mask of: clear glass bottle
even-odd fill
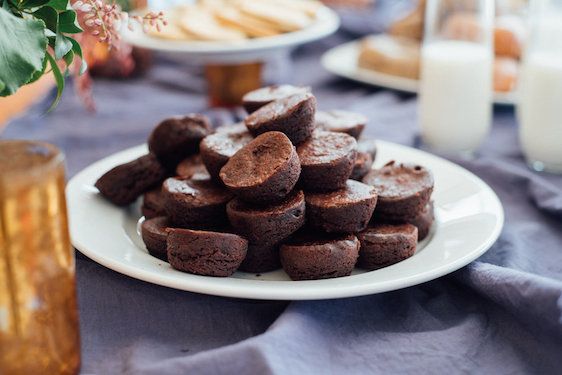
[[[530,33],[523,59],[518,96],[518,106],[517,113],[520,125],[520,139],[523,151],[530,167],[538,171],[546,171],[556,173],[562,173],[562,0],[532,0],[530,4]]]
[[[428,0],[425,15],[425,27],[421,58],[421,70],[419,100],[419,119],[423,141],[436,151],[469,153],[478,148],[488,133],[491,124],[493,83],[492,84],[494,2],[489,0]]]
[[[20,375],[67,374],[77,374],[80,366],[80,356],[77,307],[76,302],[74,254],[69,238],[66,214],[64,160],[63,154],[54,146],[45,143],[25,141],[0,141],[0,374]]]

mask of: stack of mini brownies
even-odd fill
[[[316,100],[309,88],[282,85],[266,87],[249,93],[244,97],[244,106],[249,114],[242,123],[212,129],[209,121],[204,115],[194,114],[166,119],[155,128],[148,139],[149,154],[109,170],[95,183],[101,194],[116,205],[127,206],[144,194],[142,210],[145,219],[141,227],[143,240],[150,254],[168,262],[177,270],[205,276],[230,276],[237,270],[254,273],[268,272],[282,267],[293,280],[318,279],[348,276],[356,266],[371,270],[391,265],[413,255],[418,241],[427,236],[434,219],[431,199],[433,176],[422,166],[391,161],[379,169],[371,169],[377,148],[373,139],[358,140],[368,120],[362,115],[345,111],[316,112]]]

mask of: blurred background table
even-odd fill
[[[562,366],[562,177],[531,172],[525,164],[519,147],[513,107],[496,107],[493,129],[479,155],[472,161],[454,160],[483,178],[498,194],[506,210],[506,226],[498,242],[479,260],[448,276],[419,286],[389,293],[341,300],[291,302],[236,300],[178,291],[135,280],[109,270],[77,253],[77,276],[80,311],[84,374],[129,373],[133,374],[308,373],[459,373],[557,373]],[[239,120],[244,114],[241,109],[208,109],[201,71],[189,69],[167,59],[159,59],[146,77],[123,81],[98,80],[93,88],[98,110],[96,114],[87,114],[71,90],[66,90],[61,103],[55,111],[45,114],[50,97],[34,106],[22,117],[11,122],[2,134],[4,138],[44,139],[62,148],[67,155],[67,169],[69,178],[92,162],[117,151],[142,143],[156,123],[166,116],[190,112],[206,112],[217,126]],[[415,97],[366,86],[334,77],[319,67],[319,57],[326,49],[357,37],[357,29],[350,28],[331,37],[301,48],[294,53],[291,73],[285,75],[285,82],[312,86],[321,109],[342,108],[363,113],[371,120],[365,134],[412,146],[419,145]],[[290,62],[280,60],[274,70]]]

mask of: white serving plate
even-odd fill
[[[281,34],[275,36],[250,39],[233,42],[180,41],[174,41],[157,38],[144,33],[138,27],[131,31],[126,28],[122,31],[124,40],[135,46],[174,55],[181,55],[191,62],[200,63],[239,63],[253,61],[263,61],[279,53],[285,53],[292,47],[317,40],[334,33],[338,28],[340,23],[338,15],[332,10],[327,7],[321,7],[318,12],[314,23],[302,30]]]
[[[321,62],[325,69],[336,75],[360,82],[376,86],[388,88],[405,92],[418,93],[418,80],[391,75],[359,67],[357,63],[360,50],[360,41],[353,41],[342,44],[329,50],[322,55]],[[493,99],[494,103],[502,105],[514,105],[516,101],[515,93],[501,93],[495,92]]]
[[[356,269],[351,276],[331,279],[307,281],[291,281],[282,270],[266,273],[260,275],[238,272],[228,278],[217,278],[193,275],[174,270],[168,264],[148,254],[138,233],[137,226],[141,215],[137,204],[124,209],[114,206],[101,197],[94,185],[95,181],[108,170],[117,165],[131,160],[147,152],[146,146],[142,145],[114,154],[91,165],[72,178],[66,189],[70,222],[70,231],[73,245],[86,256],[111,269],[141,280],[173,288],[200,293],[232,297],[272,300],[300,300],[348,297],[378,293],[399,289],[429,281],[459,269],[477,258],[490,248],[500,234],[504,220],[503,208],[495,193],[479,178],[456,164],[422,151],[379,140],[376,165],[380,166],[389,160],[412,161],[425,166],[434,173],[435,182],[433,197],[436,213],[436,220],[429,238],[419,245],[414,256],[397,264],[371,272]]]

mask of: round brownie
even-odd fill
[[[357,152],[357,155],[350,178],[354,180],[361,181],[366,174],[372,169],[373,161],[371,154],[366,152]]]
[[[167,252],[170,265],[174,268],[181,271],[199,275],[222,277],[226,277],[232,275],[240,265],[245,257],[247,252],[248,244],[247,240],[240,236],[231,233],[227,233],[171,228],[169,231],[167,242]]]
[[[149,253],[149,254],[162,260],[167,261],[167,249],[166,244],[168,233],[169,222],[167,217],[159,216],[144,221],[141,225],[141,236]]]
[[[357,234],[357,236],[361,244],[358,266],[370,270],[381,268],[401,261],[410,257],[415,253],[418,237],[418,232],[416,226],[409,224],[376,224]]]
[[[249,131],[255,136],[271,131],[277,131],[285,133],[292,143],[296,145],[301,143],[310,136],[315,127],[314,118],[316,107],[316,98],[310,93],[301,93],[271,102],[254,112],[245,119],[245,123]]]
[[[323,129],[328,131],[345,133],[357,139],[359,138],[365,127],[368,121],[366,117],[360,114],[352,112],[340,110],[333,110],[329,111],[317,111],[315,119],[317,129],[318,128]]]
[[[301,170],[299,159],[295,149],[287,136],[280,132],[268,132],[259,136],[245,146],[232,156],[220,171],[220,178],[229,189],[242,199],[255,203],[263,203],[278,202],[290,193],[298,180]]]
[[[143,215],[146,219],[149,219],[160,216],[166,216],[166,211],[164,205],[164,199],[161,190],[161,186],[158,187],[149,191],[144,194],[143,199],[143,203],[141,207],[141,211]]]
[[[258,243],[264,246],[269,246],[279,242],[285,239],[300,228],[304,224],[305,218],[305,199],[302,191],[294,191],[280,203],[263,206],[256,206],[245,202],[239,199],[234,199],[227,204],[227,215],[230,223],[235,230],[249,240],[250,243]]]
[[[183,178],[191,178],[196,176],[200,179],[206,176],[208,177],[209,175],[205,166],[203,163],[199,154],[195,154],[187,157],[178,164],[176,168],[176,175]]]
[[[405,221],[416,216],[422,211],[429,201],[433,190],[434,182],[431,172],[418,164],[398,163],[391,161],[381,168],[370,172],[364,177],[363,182],[374,187],[378,197],[378,203],[375,215],[380,215],[386,219],[399,220]]]
[[[198,152],[200,141],[206,136],[211,133],[211,128],[209,120],[206,116],[198,114],[189,114],[187,115],[168,118],[163,121],[153,130],[148,139],[149,150],[154,153],[163,164],[171,170],[175,170],[177,164],[188,156]]]
[[[304,234],[300,233],[288,242],[282,245],[280,249],[280,258],[283,268],[292,280],[308,280],[332,278],[346,276],[350,275],[356,263],[358,257],[360,244],[357,238],[353,235],[329,235],[317,233],[308,233]]]
[[[377,223],[398,224],[408,223],[413,225],[417,227],[418,231],[418,241],[424,240],[428,235],[433,224],[434,220],[434,208],[433,203],[431,200],[418,215],[412,218],[410,218],[404,221],[386,219],[381,215],[373,215],[373,223]]]
[[[127,205],[133,202],[142,194],[160,184],[167,177],[167,171],[153,154],[147,154],[127,163],[115,167],[103,175],[96,181],[95,186],[103,196],[114,204],[121,206]]]
[[[248,243],[248,249],[246,257],[240,266],[238,270],[251,273],[261,273],[273,271],[281,268],[279,253],[279,244],[270,245],[266,245],[259,243]]]
[[[324,193],[309,193],[305,195],[306,206],[307,222],[310,226],[327,232],[350,233],[358,232],[366,228],[370,220],[377,203],[377,195],[374,188],[357,181],[352,180],[348,180],[344,188],[332,192]]]
[[[195,179],[169,178],[163,182],[162,191],[164,198],[165,208],[171,222],[174,226],[188,228],[212,228],[222,226],[227,222],[226,213],[226,205],[233,197],[232,193],[223,187],[213,183],[210,178],[204,179]]]
[[[375,161],[377,150],[377,142],[375,139],[371,138],[366,138],[359,140],[357,146],[357,151],[367,153],[371,155],[373,162]]]
[[[297,147],[297,151],[301,164],[301,173],[300,182],[303,188],[308,191],[327,191],[336,190],[342,188],[351,174],[353,169],[356,157],[356,140],[347,134],[322,131],[314,131],[311,137]]]
[[[284,84],[285,85],[274,85],[265,87],[249,92],[243,96],[242,101],[244,107],[248,113],[252,113],[267,104],[271,103],[272,101],[282,99],[295,94],[310,92],[310,87],[301,87]]]
[[[231,129],[217,132],[204,138],[200,144],[200,152],[202,160],[212,178],[216,180],[220,180],[219,175],[221,169],[232,156],[239,150],[251,141],[253,140],[253,137],[245,127],[238,131]]]

